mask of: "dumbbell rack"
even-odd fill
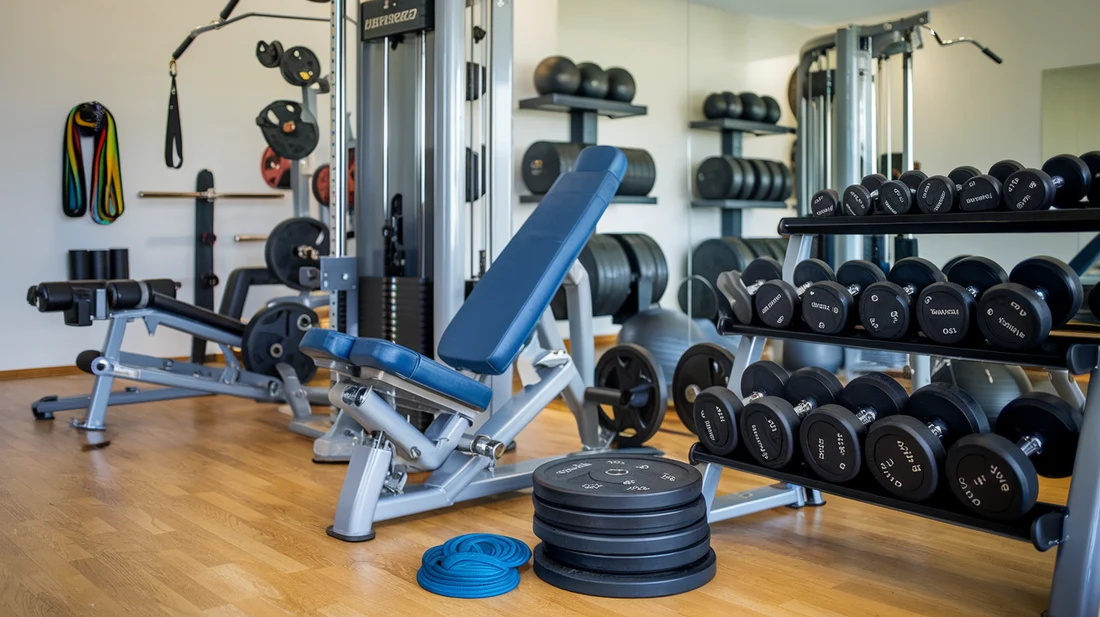
[[[527,109],[570,114],[570,142],[597,145],[597,131],[598,117],[603,116],[612,119],[646,115],[647,107],[625,102],[562,94],[549,94],[518,101],[519,109]],[[645,196],[615,195],[610,203],[651,205],[657,203],[657,197]],[[520,195],[520,203],[530,204],[539,203],[544,195]]]
[[[723,118],[713,120],[693,121],[688,125],[691,129],[715,131],[721,133],[721,154],[725,156],[742,157],[742,137],[746,134],[756,136],[791,134],[796,132],[795,128],[761,122],[739,119]],[[752,208],[786,209],[786,202],[749,200],[715,200],[693,199],[691,203],[693,207],[722,209],[722,236],[742,236],[742,210]]]
[[[1041,552],[1058,546],[1047,617],[1095,616],[1100,608],[1100,475],[1100,396],[1082,397],[1074,381],[1053,379],[1063,398],[1079,403],[1084,411],[1075,469],[1066,506],[1040,502],[1028,514],[1013,522],[996,521],[979,517],[958,503],[945,485],[931,498],[918,504],[896,498],[866,474],[849,483],[835,484],[822,480],[802,465],[777,471],[760,465],[741,447],[728,458],[708,454],[699,443],[692,446],[688,457],[702,468],[711,523],[779,506],[823,505],[822,493],[829,493],[955,525],[1030,542]],[[1040,367],[1054,374],[1091,374],[1091,383],[1100,384],[1100,338],[1084,338],[1085,328],[1071,326],[1054,334],[1036,350],[1010,351],[979,343],[950,347],[933,344],[918,334],[900,341],[879,341],[860,331],[847,335],[821,335],[799,324],[786,331],[724,320],[718,327],[721,334],[742,336],[728,387],[739,396],[740,378],[748,365],[758,361],[768,337],[866,349],[884,349],[920,355]],[[796,264],[808,258],[813,234],[925,233],[938,234],[997,233],[1067,233],[1100,231],[1100,209],[962,214],[782,219],[778,233],[791,236],[783,270],[785,280],[791,282]],[[775,479],[785,484],[730,495],[714,496],[722,469],[726,467]]]

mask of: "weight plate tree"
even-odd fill
[[[667,405],[667,391],[662,371],[648,351],[638,345],[626,344],[613,347],[602,354],[595,368],[595,388],[605,390],[614,395],[614,401],[599,406],[599,423],[601,427],[616,434],[614,443],[621,447],[635,447],[643,444],[655,435],[663,420]]]

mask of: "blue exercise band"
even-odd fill
[[[504,594],[518,586],[520,578],[517,568],[527,563],[533,553],[527,545],[514,538],[491,534],[468,534],[452,538],[442,545],[430,548],[423,554],[422,565],[417,574],[417,580],[421,587],[438,595],[457,598],[484,598]]]

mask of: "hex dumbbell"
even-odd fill
[[[1072,155],[1065,154],[1050,158],[1041,169],[1024,169],[1011,174],[1004,184],[1003,191],[1005,203],[1009,210],[1018,211],[1047,209],[1052,206],[1061,207],[1079,207],[1083,198],[1090,194],[1094,174],[1083,159]]]
[[[987,174],[976,175],[962,183],[958,198],[960,210],[964,212],[977,212],[995,210],[1001,208],[1004,203],[1003,187],[1008,178],[1014,173],[1025,169],[1022,164],[1014,160],[1002,160],[991,166]]]
[[[741,415],[741,430],[750,453],[760,465],[774,469],[785,467],[793,462],[802,449],[797,445],[801,421],[812,411],[820,406],[835,403],[842,390],[842,385],[835,375],[819,367],[806,367],[793,372],[785,384],[783,397],[769,396],[758,399],[747,405]]]
[[[782,266],[774,257],[758,257],[750,262],[743,272],[732,271],[720,273],[716,282],[716,287],[729,304],[732,314],[740,323],[747,324],[751,323],[753,316],[753,299],[765,282],[782,277]]]
[[[998,347],[1021,350],[1035,347],[1045,341],[1052,329],[1065,324],[1078,312],[1083,300],[1083,287],[1077,274],[1064,262],[1052,257],[1040,256],[1023,260],[1014,267],[1009,276],[1009,282],[995,285],[982,294],[978,307],[978,324],[985,338]]]
[[[964,182],[981,173],[979,169],[969,166],[960,166],[951,171],[947,176],[935,175],[924,180],[918,188],[916,199],[919,209],[926,214],[941,214],[953,211],[958,206],[958,194]]]
[[[803,295],[801,308],[803,319],[811,330],[825,334],[837,334],[850,328],[857,321],[858,307],[856,300],[862,291],[874,283],[886,280],[886,276],[878,266],[866,260],[853,260],[844,263],[837,269],[835,281],[822,281],[812,284]]]
[[[946,281],[946,277],[936,266],[927,260],[917,257],[907,257],[896,262],[887,276],[887,281],[874,283],[867,287],[860,296],[859,303],[860,320],[865,330],[875,338],[894,340],[904,337],[910,331],[915,321],[911,319],[913,304],[925,288],[934,283]]]
[[[793,274],[794,286],[778,278],[767,282],[761,286],[754,299],[756,314],[763,323],[774,328],[788,328],[794,320],[795,315],[799,314],[801,300],[806,290],[814,283],[827,280],[835,280],[834,270],[826,262],[816,259],[808,259],[797,264]]]
[[[806,463],[819,477],[834,482],[847,482],[857,477],[861,470],[863,461],[862,449],[868,426],[877,420],[905,412],[910,397],[905,389],[894,379],[882,373],[867,373],[849,382],[841,394],[841,404],[823,405],[805,417],[800,428],[800,442]]]
[[[726,387],[714,386],[705,389],[697,395],[693,405],[692,416],[700,442],[707,451],[715,455],[726,456],[732,453],[739,444],[739,429],[742,413],[746,405],[764,397],[781,395],[789,378],[788,372],[775,362],[760,361],[746,367],[741,379],[741,392],[748,393],[744,398],[740,398]]]
[[[945,271],[948,282],[933,283],[923,290],[917,304],[917,318],[921,331],[934,342],[947,345],[960,343],[968,338],[976,331],[974,327],[977,310],[977,301],[981,294],[992,287],[1008,281],[1008,275],[998,264],[985,257],[965,257],[950,265]]]
[[[884,213],[896,215],[909,213],[913,206],[917,192],[922,182],[926,181],[927,175],[921,170],[911,170],[904,173],[896,180],[887,181],[880,190],[880,205]]]
[[[875,421],[869,428],[864,446],[866,463],[879,484],[895,496],[911,501],[921,501],[931,496],[938,488],[947,448],[965,435],[988,432],[988,420],[981,406],[967,393],[958,387],[944,383],[932,383],[917,390],[910,397],[906,415],[895,415]]]
[[[865,216],[873,214],[879,201],[881,187],[887,182],[887,178],[883,174],[875,173],[864,177],[859,184],[852,185],[845,188],[841,196],[842,209],[840,214],[848,216]]]
[[[1062,399],[1049,393],[1035,392],[1020,397],[1008,403],[997,416],[995,433],[971,435],[961,438],[949,450],[946,461],[946,476],[952,491],[962,504],[979,514],[992,519],[1011,520],[1024,515],[1036,504],[1039,489],[1038,476],[1062,478],[1072,475],[1078,444],[1079,426],[1077,409]]]

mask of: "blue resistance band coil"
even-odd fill
[[[423,555],[422,565],[417,574],[417,582],[427,591],[443,596],[457,598],[483,598],[496,596],[509,592],[519,584],[520,576],[517,569],[527,563],[533,554],[527,545],[514,538],[491,534],[468,534],[452,538],[442,545],[428,549]]]

